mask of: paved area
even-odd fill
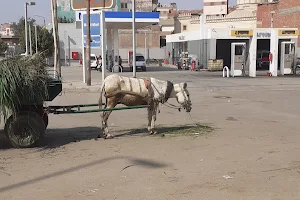
[[[112,140],[95,139],[99,132],[99,113],[76,115],[51,115],[44,146],[40,148],[19,150],[6,148],[3,141],[0,159],[0,199],[51,200],[76,199],[131,200],[135,199],[156,200],[177,199],[181,200],[210,199],[268,199],[272,200],[287,199],[300,199],[300,160],[299,156],[300,140],[298,123],[300,119],[299,109],[300,93],[300,77],[269,77],[263,76],[256,78],[221,78],[221,72],[201,72],[179,71],[168,68],[153,67],[146,72],[139,72],[138,76],[151,76],[162,79],[174,80],[174,82],[187,81],[193,103],[192,118],[186,113],[163,107],[158,117],[157,125],[165,127],[169,126],[193,124],[195,122],[212,126],[215,130],[207,136],[187,136],[169,137],[149,136],[143,131],[134,135],[122,135]],[[111,132],[131,132],[126,130],[135,130],[146,126],[146,110],[134,110],[113,112],[109,121]],[[99,95],[97,91],[83,88],[74,90],[69,88],[51,104],[60,105],[97,102]],[[62,69],[65,82],[80,82],[80,68]],[[99,72],[93,71],[93,83],[101,77]],[[130,76],[130,72],[123,75]]]

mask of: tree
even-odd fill
[[[44,54],[48,57],[52,56],[54,51],[54,45],[53,34],[53,30],[52,28],[50,32],[44,27],[37,26],[38,47],[38,51],[40,52],[42,51],[46,53]],[[36,51],[35,47],[36,41],[34,40],[32,40],[33,53],[36,53]],[[33,31],[32,36],[34,36],[34,30],[33,28],[32,33]]]
[[[38,40],[38,50],[39,52],[43,51],[45,52],[47,57],[49,57],[53,55],[54,47],[54,41],[53,37],[52,30],[48,31],[45,27],[37,26]],[[19,41],[21,46],[21,48],[24,52],[26,50],[25,39],[25,20],[23,16],[19,21],[18,23],[13,23],[12,27],[16,36],[19,37]],[[31,25],[32,46],[33,52],[34,54],[36,50],[35,47],[36,40],[35,42],[35,31],[34,26],[35,20],[29,18],[28,21],[28,26]],[[29,33],[28,36],[30,36]]]
[[[60,56],[60,50],[59,41],[58,28],[57,11],[57,0],[50,0],[51,2],[51,7],[52,21],[53,29],[54,47],[54,68],[56,72],[57,72],[59,77],[61,77],[61,73]],[[55,78],[56,77],[56,73],[54,73]]]
[[[8,48],[8,46],[5,42],[1,41],[0,42],[0,54],[3,54]]]

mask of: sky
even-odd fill
[[[24,6],[24,2],[25,4],[26,0],[0,0],[2,1],[2,5],[0,7],[0,24],[10,22],[16,22],[23,16],[25,11]],[[34,16],[34,15],[38,15],[42,16],[46,18],[46,23],[50,23],[51,19],[50,0],[35,0],[36,5],[34,6],[28,6],[28,17],[30,17],[35,18],[38,24],[43,25],[43,18]],[[159,0],[160,3],[164,4],[168,4],[172,2],[178,3],[177,4],[179,9],[201,9],[203,2],[202,0]],[[229,4],[231,5],[237,1],[235,0],[229,0]],[[27,2],[30,1],[30,0],[27,0]]]

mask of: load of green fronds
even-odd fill
[[[0,62],[0,120],[1,118],[1,114],[5,121],[9,114],[16,114],[18,111],[21,105],[43,105],[44,101],[48,97],[47,85],[47,81],[49,77],[46,68],[44,61],[43,53],[39,53],[32,56],[18,56],[5,59]]]

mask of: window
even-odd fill
[[[235,46],[235,55],[243,55],[243,48],[244,50],[243,46]]]
[[[290,45],[288,44],[284,44],[285,46],[285,54],[290,54]]]
[[[183,30],[187,30],[187,26],[185,24],[183,27]]]
[[[165,36],[160,36],[160,48],[167,46],[166,45],[166,40]]]
[[[145,61],[144,57],[142,56],[136,56],[136,61]]]
[[[268,58],[269,57],[269,53],[268,52],[264,52],[263,54],[262,52],[262,58]]]
[[[127,9],[127,3],[121,3],[121,8],[123,8]]]

